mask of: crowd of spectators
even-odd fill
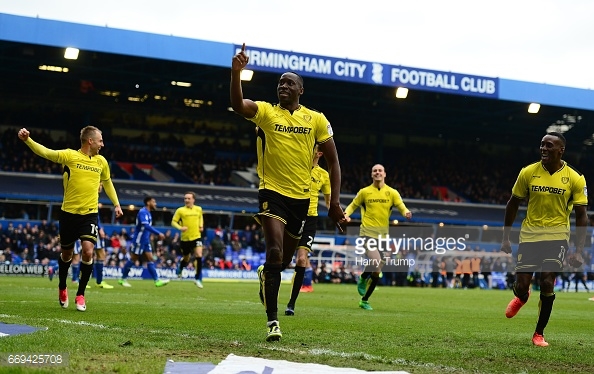
[[[0,222],[0,263],[19,264],[34,264],[49,265],[57,262],[60,251],[57,224],[53,222],[49,223],[45,220],[38,224],[9,222],[5,228]],[[234,270],[249,270],[260,265],[264,259],[264,240],[260,227],[255,225],[246,226],[244,230],[231,230],[217,227],[211,239],[203,238],[204,249],[203,254],[204,268],[209,269]],[[179,232],[175,230],[166,230],[164,239],[160,240],[154,235],[152,245],[156,262],[158,268],[170,268],[175,269],[181,257]],[[105,233],[104,241],[107,255],[105,266],[123,267],[126,262],[126,250],[129,246],[134,227],[124,227]]]
[[[178,171],[197,184],[224,185],[231,185],[231,171],[236,170],[246,170],[255,163],[255,154],[249,153],[251,158],[247,156],[248,150],[244,149],[238,144],[226,144],[215,140],[211,142],[207,139],[201,144],[191,147],[185,147],[183,141],[172,135],[170,139],[157,141],[150,136],[138,138],[121,138],[111,144],[107,143],[102,153],[112,164],[112,169],[117,162],[151,164],[157,167],[163,163],[176,162]],[[30,152],[23,152],[24,144],[15,136],[17,129],[7,129],[0,135],[0,171],[62,174],[61,166],[39,157]],[[76,139],[68,144],[62,138],[58,141],[53,140],[47,132],[32,132],[32,138],[47,147],[54,149],[60,149],[76,147]],[[204,164],[216,165],[213,169],[205,169]]]
[[[509,289],[514,280],[513,262],[511,256],[505,256],[498,252],[487,252],[477,247],[473,251],[455,256],[434,256],[429,260],[419,262],[415,251],[401,251],[398,258],[411,258],[417,260],[416,265],[408,267],[404,262],[396,267],[385,266],[380,286],[440,287],[449,288],[488,288]],[[0,264],[23,265],[27,264],[56,265],[60,250],[57,223],[42,221],[38,224],[24,223],[14,224],[10,222],[4,227],[0,222]],[[255,224],[246,226],[244,230],[231,230],[220,226],[214,229],[210,239],[204,237],[203,268],[207,269],[251,271],[256,268],[265,261],[264,244],[261,228]],[[355,265],[346,262],[340,254],[335,254],[332,261],[325,259],[319,262],[312,260],[314,283],[355,284],[361,269]],[[154,255],[157,268],[168,269],[176,269],[180,258],[180,236],[178,231],[167,230],[163,239],[153,236]],[[122,269],[127,258],[126,250],[135,227],[122,227],[107,234],[104,239],[107,253],[105,265]],[[576,270],[566,264],[565,269],[558,279],[560,288],[567,292],[575,281],[575,291],[578,291],[578,281],[583,282],[585,288],[588,282],[594,281],[594,273],[581,269]],[[591,262],[591,253],[587,250],[584,256],[586,265]],[[187,270],[193,272],[193,264],[189,264]],[[137,262],[135,266],[143,266]]]
[[[377,150],[372,147],[363,148],[347,144],[338,144],[342,167],[342,183],[341,192],[353,194],[370,183],[370,167],[379,162],[385,166],[387,174],[386,183],[399,191],[404,198],[453,201],[493,204],[505,204],[509,198],[513,184],[521,167],[539,158],[536,146],[531,152],[519,150],[502,154],[493,151],[486,146],[481,147],[458,144],[447,147],[412,145],[405,148],[383,148],[382,157],[378,157]],[[206,137],[202,144],[186,147],[180,135],[171,134],[165,140],[152,133],[148,132],[141,137],[112,140],[107,139],[105,149],[101,151],[112,164],[119,162],[151,164],[156,166],[171,162],[177,165],[177,171],[196,184],[221,185],[232,185],[231,174],[233,170],[247,170],[255,165],[255,150],[242,145],[236,140],[230,143],[221,141],[216,136]],[[6,129],[0,137],[0,170],[7,171],[61,174],[60,166],[38,157],[30,152],[22,152],[22,145],[16,136],[16,129]],[[54,141],[47,132],[33,132],[32,137],[50,148],[58,149],[76,146],[61,139]],[[591,166],[582,159],[574,160],[568,155],[572,164],[587,175],[594,174],[594,170],[590,173]],[[232,130],[224,129],[218,134],[224,136]],[[214,169],[204,165],[217,165]],[[206,131],[199,128],[193,131]],[[209,134],[214,130],[207,128]]]

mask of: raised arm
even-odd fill
[[[59,162],[59,152],[55,150],[50,149],[34,141],[30,137],[30,132],[25,128],[23,128],[18,131],[18,138],[24,142],[34,153],[44,158],[57,163]]]
[[[258,108],[256,104],[251,100],[243,98],[242,85],[240,76],[242,69],[244,69],[250,59],[245,52],[245,43],[244,43],[240,52],[237,53],[232,59],[231,75],[230,94],[231,106],[235,112],[246,118],[252,118],[256,115]]]

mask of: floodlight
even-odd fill
[[[528,113],[534,114],[538,113],[540,108],[540,104],[536,103],[530,103],[528,109]]]
[[[71,47],[69,47],[65,49],[64,57],[65,59],[76,60],[78,57],[79,53],[79,49]]]
[[[400,99],[404,99],[407,97],[408,93],[408,88],[402,87],[398,87],[396,91],[396,98]]]
[[[177,81],[173,81],[172,80],[171,85],[182,87],[191,87],[192,85],[192,84],[188,82]]]

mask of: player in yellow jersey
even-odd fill
[[[357,208],[361,207],[361,219],[360,236],[366,240],[384,238],[389,234],[389,229],[390,217],[393,207],[396,207],[401,214],[409,220],[412,218],[412,214],[405,205],[398,191],[390,187],[385,184],[386,173],[384,168],[381,164],[377,164],[372,167],[371,175],[373,182],[371,185],[361,189],[345,211],[348,220],[350,220],[350,216]],[[357,285],[358,291],[362,298],[358,305],[363,309],[368,310],[373,310],[368,301],[378,282],[382,265],[382,260],[381,255],[378,250],[372,249],[368,249],[365,254],[377,265],[367,265],[360,277]]]
[[[339,161],[333,137],[332,127],[323,114],[300,104],[299,100],[304,91],[303,79],[296,73],[288,72],[281,75],[277,87],[278,104],[244,99],[240,76],[241,70],[247,66],[249,57],[244,44],[239,52],[232,58],[230,92],[231,106],[235,112],[255,123],[257,127],[257,146],[259,186],[259,213],[255,216],[263,228],[266,245],[266,262],[258,271],[260,282],[260,296],[267,313],[267,341],[278,341],[282,336],[278,322],[278,295],[281,278],[281,272],[291,261],[300,239],[307,215],[310,199],[312,152],[316,143],[323,153],[328,165],[331,187],[331,200],[328,214],[339,226],[344,220],[344,214],[339,203],[341,178]]]
[[[53,150],[47,148],[31,139],[29,130],[23,128],[18,131],[18,137],[36,154],[53,162],[62,164],[64,169],[63,175],[64,197],[60,213],[60,222],[59,229],[61,252],[59,259],[59,303],[64,308],[68,308],[68,296],[66,282],[73,254],[73,249],[76,241],[80,239],[82,247],[81,252],[82,258],[80,268],[81,275],[75,300],[77,310],[82,311],[86,310],[84,293],[93,269],[93,254],[98,233],[98,192],[101,181],[107,195],[115,207],[115,213],[117,217],[123,215],[115,188],[111,180],[108,161],[98,153],[104,145],[101,131],[93,126],[85,126],[80,133],[81,148],[76,151],[71,149]]]
[[[569,257],[569,264],[577,268],[582,264],[587,222],[587,190],[585,177],[569,165],[562,159],[566,145],[565,136],[556,132],[550,132],[543,137],[540,144],[541,160],[526,166],[521,170],[513,187],[511,196],[506,206],[501,251],[511,253],[510,233],[521,201],[528,199],[526,216],[521,225],[518,251],[516,257],[516,280],[513,287],[514,297],[506,309],[506,317],[512,318],[528,300],[532,278],[535,272],[540,272],[540,295],[538,319],[532,341],[534,345],[544,347],[549,345],[544,338],[544,330],[549,320],[555,298],[554,289],[556,274],[563,272],[563,262],[569,248],[570,226],[570,214],[574,208],[576,219],[576,255]]]
[[[183,256],[177,270],[178,277],[181,277],[182,270],[187,266],[193,253],[195,257],[195,283],[198,288],[203,288],[202,281],[202,259],[203,245],[201,239],[201,233],[203,230],[203,220],[202,207],[195,205],[195,194],[192,192],[186,192],[184,196],[184,206],[176,210],[172,219],[171,225],[181,231],[181,237],[180,248]]]
[[[306,268],[309,266],[309,261],[308,254],[312,249],[312,245],[316,234],[318,218],[318,203],[320,191],[324,195],[325,205],[329,208],[331,193],[331,187],[328,172],[319,166],[318,162],[323,153],[319,151],[317,145],[314,149],[314,156],[311,173],[310,204],[302,235],[298,244],[295,271],[293,280],[291,296],[285,311],[285,315],[294,315],[295,304],[303,283]]]

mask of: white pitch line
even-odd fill
[[[344,358],[361,358],[367,361],[378,361],[384,363],[399,365],[403,365],[415,367],[422,367],[426,368],[437,369],[441,372],[447,371],[448,372],[463,372],[464,370],[460,368],[450,367],[432,363],[423,363],[411,360],[400,358],[393,359],[379,356],[377,356],[362,352],[357,352],[353,353],[332,351],[328,349],[317,349],[301,350],[279,347],[274,347],[263,345],[261,347],[269,350],[286,352],[294,354],[307,355],[330,356]]]
[[[101,324],[96,324],[84,321],[74,321],[62,319],[45,319],[43,320],[57,322],[59,323],[77,325],[83,326],[92,327],[100,329],[109,329],[120,330],[120,328],[111,328]]]
[[[118,327],[114,327],[83,321],[75,321],[63,319],[51,318],[34,318],[33,321],[46,322],[54,322],[63,324],[74,325],[89,327],[100,329],[105,329],[117,331],[122,331],[123,329]],[[166,335],[183,338],[191,338],[193,335],[186,333],[176,333],[164,330],[153,329],[145,331],[152,334],[162,335]],[[25,317],[14,315],[0,314],[0,318],[14,318],[22,321]],[[128,328],[127,331],[131,331]]]

